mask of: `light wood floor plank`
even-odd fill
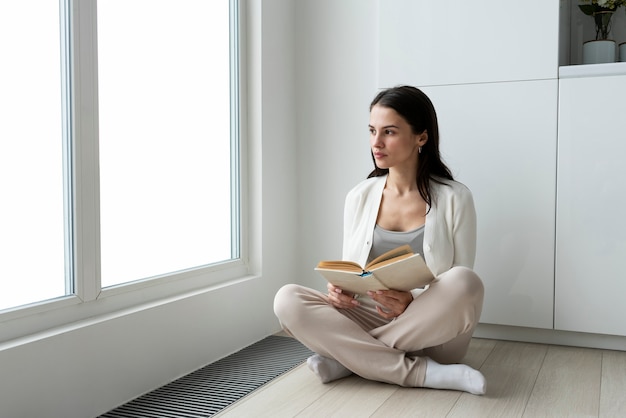
[[[530,396],[547,351],[547,346],[542,345],[510,342],[498,342],[480,369],[487,381],[487,393],[483,396],[477,396],[465,393],[460,398],[448,416],[453,417],[521,417]]]
[[[334,382],[325,385],[320,383],[319,379],[303,364],[269,383],[215,416],[222,418],[249,417],[263,417],[282,418],[293,417],[305,409],[316,400],[332,389],[338,382]]]
[[[550,346],[523,416],[530,417],[574,416],[583,417],[597,417],[599,412],[602,351],[590,349]]]
[[[483,364],[491,366],[502,366],[526,368],[538,370],[542,367],[548,349],[548,345],[518,342],[504,341],[499,341]]]
[[[603,351],[601,392],[599,417],[624,417],[626,414],[626,352],[610,351]]]
[[[473,338],[470,342],[469,348],[467,353],[462,362],[476,369],[480,369],[480,368],[491,354],[498,341],[494,340]]]
[[[354,375],[347,378],[339,380],[334,387],[316,400],[301,413],[296,416],[300,418],[311,417],[370,417],[394,392],[398,390],[398,386],[378,382],[370,381]],[[323,385],[318,381],[317,385]]]
[[[491,366],[485,365],[480,369],[488,381],[487,392],[484,396],[479,396],[463,393],[447,417],[521,417],[531,393],[539,370],[527,369],[517,367],[501,366]]]
[[[423,417],[444,417],[448,414],[459,398],[461,394],[460,392],[452,391],[435,390],[422,388],[398,388],[380,407],[371,417],[380,418],[385,418],[392,417],[396,418]]]

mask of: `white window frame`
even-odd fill
[[[239,219],[233,231],[232,251],[235,256],[232,260],[101,289],[100,260],[98,145],[97,10],[96,0],[60,0],[62,10],[60,23],[64,26],[63,16],[69,16],[69,34],[61,36],[66,58],[62,65],[69,69],[69,82],[61,86],[71,94],[71,108],[64,109],[63,127],[67,135],[71,135],[70,147],[63,152],[72,156],[63,169],[72,182],[66,195],[66,218],[72,203],[73,220],[65,226],[68,233],[66,241],[66,269],[70,268],[74,282],[65,284],[69,295],[3,311],[0,315],[0,326],[3,330],[0,340],[0,347],[20,338],[56,327],[60,327],[99,315],[112,314],[138,309],[138,299],[144,305],[167,302],[214,286],[223,285],[250,277],[247,249],[245,188],[240,179],[244,178],[246,163],[242,124],[244,95],[241,85],[244,78],[241,62],[243,51],[243,19],[242,0],[230,0],[231,64],[231,93],[235,98],[231,112],[231,135],[238,139],[231,142],[234,169],[239,173],[232,179],[231,194],[232,219]]]

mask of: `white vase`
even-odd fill
[[[616,58],[616,43],[612,40],[594,40],[583,43],[583,64],[593,64],[615,62]]]
[[[619,44],[619,58],[620,62],[626,62],[626,42],[624,42]]]

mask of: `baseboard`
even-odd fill
[[[520,327],[508,326],[489,324],[478,324],[473,337],[482,338],[537,343],[581,347],[626,351],[626,337],[609,335],[572,332],[555,330]]]

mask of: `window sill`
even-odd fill
[[[0,327],[2,331],[0,339],[0,351],[26,342],[43,338],[78,327],[88,326],[93,323],[166,304],[259,278],[259,276],[246,273],[242,262],[234,262],[235,266],[225,269],[224,273],[232,273],[219,279],[213,270],[210,275],[202,271],[195,277],[184,277],[193,273],[188,271],[179,278],[173,277],[163,283],[136,283],[133,290],[119,289],[108,289],[96,300],[83,302],[79,297],[72,295],[10,310],[4,311],[0,314]]]

